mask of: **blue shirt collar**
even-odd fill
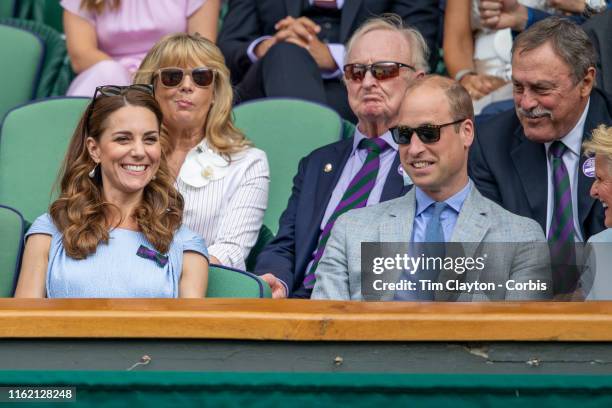
[[[444,202],[450,207],[458,213],[459,213],[465,201],[471,190],[473,182],[469,179],[468,182],[464,188],[446,200]],[[432,198],[427,195],[424,191],[417,186],[415,186],[416,202],[416,216],[418,216],[428,208],[431,204],[435,202]]]

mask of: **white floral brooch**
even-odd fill
[[[206,141],[205,140],[189,151],[183,164],[180,170],[179,177],[182,181],[191,186],[196,188],[203,187],[213,181],[221,179],[225,177],[229,170],[229,161],[215,152],[207,146]]]

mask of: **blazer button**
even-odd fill
[[[324,28],[328,30],[330,30],[332,28],[332,24],[329,22],[327,22],[323,24]]]

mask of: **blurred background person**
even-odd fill
[[[491,29],[482,25],[479,7],[481,0],[456,0],[447,2],[445,10],[443,43],[444,61],[449,75],[463,85],[468,91],[474,103],[475,115],[480,114],[484,107],[494,102],[507,101],[499,110],[512,109],[512,89],[509,82],[511,75],[511,58],[512,36],[510,29]],[[542,8],[546,5],[537,0],[524,0],[520,2],[535,7]]]
[[[536,23],[554,14],[566,17],[577,24],[581,24],[593,17],[612,8],[612,2],[605,0],[531,0],[527,2],[515,0],[480,0],[481,25],[493,29],[511,28],[514,32],[521,32]]]
[[[59,198],[51,204],[49,213],[39,216],[26,235],[26,247],[15,297],[145,297],[150,298],[203,297],[206,291],[208,266],[205,243],[198,235],[181,226],[183,199],[173,186],[160,141],[162,114],[150,87],[137,85],[129,87],[107,86],[97,89],[71,140],[61,173],[61,189]]]
[[[342,82],[342,70],[345,54],[345,45],[354,32],[368,19],[387,13],[397,14],[407,26],[415,27],[422,35],[430,50],[437,50],[437,45],[440,17],[439,0],[231,0],[219,38],[219,45],[227,60],[237,92],[237,103],[264,97],[290,97],[303,99],[330,106],[344,118],[356,124],[357,120],[348,103],[346,89]],[[435,68],[437,61],[437,52],[432,52],[429,65]]]
[[[129,85],[135,72],[145,55],[154,44],[166,34],[178,32],[199,33],[213,41],[216,39],[220,0],[62,0],[61,5],[64,9],[64,27],[68,51],[73,69],[78,74],[69,87],[67,94],[73,96],[91,96],[97,86],[106,84]]]
[[[220,50],[210,41],[201,36],[181,33],[167,36],[154,46],[145,58],[135,78],[136,83],[149,83],[154,85],[156,97],[164,114],[163,131],[168,139],[168,158],[171,172],[176,178],[176,184],[185,199],[184,223],[204,237],[209,246],[212,263],[245,270],[245,260],[257,239],[267,205],[269,182],[269,169],[265,152],[255,148],[233,124],[232,115],[232,90],[229,77],[229,73]]]

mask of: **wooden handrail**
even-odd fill
[[[530,341],[612,341],[612,302],[562,303],[509,302],[489,303],[436,303],[358,302],[252,299],[0,299],[0,338],[183,338],[305,341],[505,341],[509,340]]]

